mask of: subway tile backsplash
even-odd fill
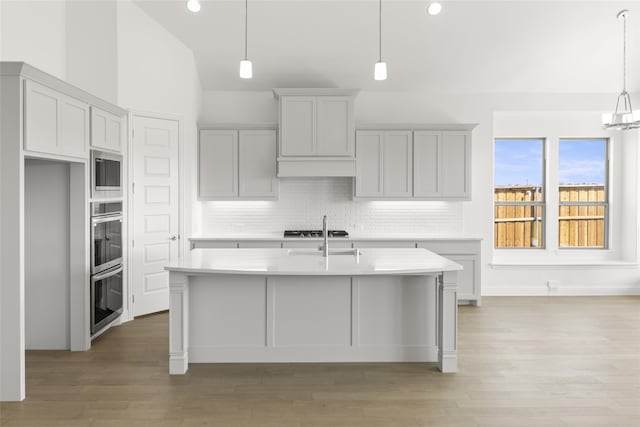
[[[463,211],[462,202],[422,201],[352,201],[352,178],[288,178],[280,180],[280,197],[278,201],[231,201],[201,202],[202,213],[201,217],[200,232],[203,236],[227,234],[248,235],[266,233],[279,233],[286,229],[320,229],[322,225],[322,216],[326,214],[329,220],[329,229],[345,229],[351,233],[384,235],[385,234],[413,234],[446,235],[462,233],[462,223]]]

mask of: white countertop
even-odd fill
[[[311,249],[221,249],[194,249],[184,257],[169,264],[165,269],[171,271],[198,274],[212,273],[217,274],[282,275],[323,275],[346,276],[373,275],[408,275],[462,270],[462,266],[450,260],[425,249],[403,248],[389,248],[361,249],[359,257],[352,254],[332,254],[325,259],[319,251]],[[347,252],[343,248],[334,251]]]
[[[361,241],[368,240],[402,240],[421,241],[425,240],[442,241],[450,241],[454,240],[461,241],[478,241],[483,239],[478,237],[474,237],[459,235],[450,235],[446,236],[436,235],[419,235],[397,234],[364,234],[350,233],[349,238],[330,238],[330,240],[340,241],[339,240],[353,241],[357,240]],[[262,234],[254,234],[250,235],[242,234],[225,234],[205,236],[193,236],[189,237],[189,241],[208,241],[212,240],[225,241],[317,241],[321,241],[323,238],[313,238],[283,237],[283,233],[266,233]]]

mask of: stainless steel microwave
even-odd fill
[[[95,150],[91,150],[91,185],[93,198],[115,198],[122,197],[122,156],[117,154],[99,151]]]

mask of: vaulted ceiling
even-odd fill
[[[244,1],[201,0],[202,8],[198,14],[186,10],[186,0],[133,0],[149,15],[172,33],[194,52],[204,90],[268,90],[274,87],[352,87],[375,91],[423,91],[489,93],[598,93],[619,92],[622,85],[622,23],[614,17],[623,8],[632,10],[627,22],[628,60],[627,85],[632,90],[640,91],[640,1],[516,1],[469,1],[443,0],[443,11],[437,17],[425,14],[426,1],[382,0],[382,58],[388,63],[389,79],[380,83],[373,80],[373,67],[378,58],[378,2],[374,0],[344,1],[318,1],[296,0],[282,1],[248,0],[248,56],[253,62],[254,78],[248,81],[238,77],[239,62],[244,56]]]

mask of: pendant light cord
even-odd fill
[[[623,91],[626,92],[626,15],[623,15]]]
[[[247,53],[248,25],[248,0],[245,0],[245,52],[244,59],[247,60]]]
[[[379,62],[382,62],[382,57],[381,55],[382,49],[381,45],[382,41],[382,18],[381,14],[382,14],[381,10],[382,6],[381,7],[382,0],[379,0]]]

